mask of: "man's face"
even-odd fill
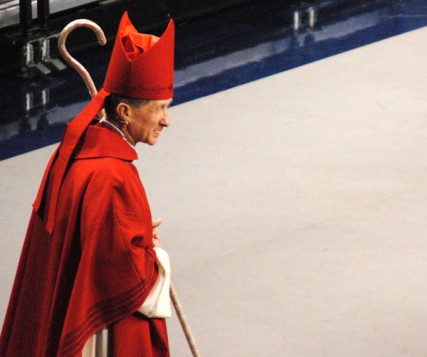
[[[168,127],[170,124],[168,113],[168,109],[173,99],[167,99],[165,100],[152,100],[137,107],[129,107],[129,112],[128,116],[130,120],[128,128],[129,132],[136,143],[141,142],[151,145],[155,145],[160,134],[164,127]]]

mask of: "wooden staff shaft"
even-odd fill
[[[173,305],[184,333],[193,356],[194,357],[201,357],[200,351],[197,346],[193,335],[184,313],[176,291],[173,286],[172,281],[171,283],[170,290],[170,294]]]

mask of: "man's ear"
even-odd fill
[[[129,118],[129,114],[130,108],[128,104],[121,102],[117,105],[116,110],[117,114],[121,120],[125,121],[123,122],[128,122]]]

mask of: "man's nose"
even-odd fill
[[[160,122],[162,126],[167,127],[171,126],[170,125],[170,122],[169,113],[167,109],[165,109],[161,122]]]

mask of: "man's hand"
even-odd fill
[[[158,228],[162,222],[162,220],[163,219],[159,218],[155,220],[152,220],[153,234],[153,243],[155,247],[161,247],[160,240],[160,236],[158,230]]]

